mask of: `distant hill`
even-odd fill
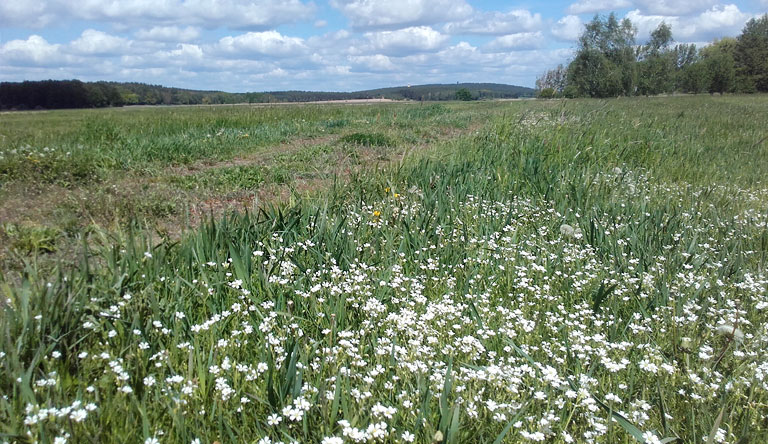
[[[101,82],[83,82],[76,80],[48,80],[44,81],[0,82],[0,109],[36,109],[87,108],[132,105],[167,105],[302,102],[383,98],[395,100],[424,100],[428,101],[455,100],[457,90],[466,89],[474,100],[527,97],[534,97],[534,89],[506,84],[486,83],[435,84],[393,87],[351,92],[278,91],[266,92],[231,93],[219,91],[201,91],[137,83]]]
[[[282,91],[262,93],[267,98],[274,99],[264,101],[293,102],[328,100],[339,100],[385,98],[395,100],[425,100],[429,101],[450,100],[455,100],[457,90],[466,89],[470,92],[473,99],[486,99],[534,97],[536,92],[531,88],[511,85],[491,83],[458,83],[456,84],[432,84],[383,88],[352,92],[317,92],[295,91]]]

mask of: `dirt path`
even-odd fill
[[[339,136],[324,136],[320,137],[296,139],[277,145],[273,145],[257,151],[242,154],[238,155],[231,159],[222,161],[215,161],[205,160],[182,166],[172,166],[165,169],[163,174],[171,174],[181,176],[193,175],[213,169],[222,168],[231,168],[240,166],[257,165],[263,165],[278,155],[293,153],[297,152],[309,146],[325,144],[330,144],[337,140]]]
[[[281,144],[259,148],[223,161],[200,161],[189,165],[168,167],[149,176],[134,172],[117,172],[106,181],[68,188],[55,185],[6,184],[0,195],[0,270],[16,269],[19,265],[16,259],[19,250],[37,242],[36,237],[54,235],[55,252],[46,256],[53,261],[72,262],[82,242],[75,233],[89,232],[88,225],[103,230],[119,232],[128,220],[139,220],[161,238],[177,238],[186,230],[193,228],[211,217],[215,218],[234,210],[254,209],[262,205],[281,202],[315,193],[332,185],[334,180],[345,182],[354,174],[368,168],[399,162],[409,153],[429,150],[438,143],[472,133],[484,123],[476,122],[466,128],[443,128],[428,141],[389,148],[356,146],[351,151],[338,142],[339,134],[292,140]],[[325,164],[309,165],[310,174],[294,174],[284,183],[266,182],[252,189],[235,189],[221,194],[210,189],[185,189],[173,184],[170,179],[204,175],[214,170],[242,167],[257,166],[268,170],[285,158],[319,146],[329,146],[331,159]]]

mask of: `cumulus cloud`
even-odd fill
[[[430,25],[448,21],[461,20],[470,16],[474,10],[463,0],[331,0],[330,4],[341,11],[345,16],[349,18],[354,28],[391,28],[420,25]]]
[[[44,0],[29,0],[24,2],[18,1],[6,1],[0,2],[0,26],[22,26],[35,28],[39,28],[45,26],[53,21],[56,16],[55,12],[49,8],[48,1]]]
[[[570,5],[567,9],[567,14],[579,14],[601,12],[627,8],[632,6],[631,2],[627,0],[581,0]]]
[[[200,46],[193,44],[188,44],[182,43],[175,49],[167,52],[167,58],[173,60],[177,60],[185,62],[191,61],[200,62],[205,59],[204,52]]]
[[[716,0],[635,0],[634,3],[641,11],[650,15],[656,15],[673,16],[686,15],[703,11],[712,7],[719,2]]]
[[[486,50],[493,52],[512,50],[531,49],[541,48],[545,44],[542,32],[538,31],[536,32],[528,32],[511,34],[498,37],[493,40],[487,45]]]
[[[542,25],[542,19],[540,14],[531,12],[525,9],[517,9],[506,13],[500,12],[477,12],[471,17],[465,20],[449,23],[445,25],[445,32],[453,34],[486,34],[499,35],[538,30]]]
[[[12,64],[16,66],[45,66],[52,67],[73,62],[72,57],[68,56],[61,51],[63,45],[57,44],[52,44],[39,35],[32,35],[25,40],[12,40],[5,43],[0,47],[0,59],[5,64]]]
[[[693,17],[682,18],[678,16],[654,15],[643,15],[640,10],[632,10],[626,15],[638,29],[638,36],[641,41],[646,39],[655,28],[663,21],[672,28],[673,37],[679,41],[709,41],[717,37],[732,36],[738,35],[746,22],[752,15],[741,11],[734,4],[715,6]]]
[[[406,55],[415,52],[434,51],[444,46],[448,42],[449,37],[427,26],[421,26],[417,27],[411,27],[394,31],[369,32],[364,35],[370,41],[371,45],[376,52],[387,55]]]
[[[83,31],[80,37],[69,44],[69,49],[76,54],[85,55],[114,55],[126,52],[131,44],[129,40],[111,35],[98,30],[88,29]]]
[[[555,23],[552,28],[552,34],[558,39],[564,41],[573,41],[577,40],[583,31],[584,24],[578,16],[574,15],[569,15],[562,18]]]
[[[280,24],[289,23],[311,18],[316,10],[313,2],[305,3],[299,0],[283,0],[279,2],[268,0],[123,0],[119,1],[83,0],[75,3],[68,0],[29,0],[24,2],[7,1],[0,3],[0,23],[6,26],[44,26],[58,20],[79,19],[111,22],[116,25],[155,23],[159,25],[193,25],[211,28],[222,26],[246,29],[258,29],[273,28]]]
[[[137,31],[134,34],[137,39],[161,42],[189,42],[197,39],[200,35],[200,30],[196,27],[188,26],[184,28],[181,28],[177,26],[156,26],[148,29],[144,28]]]
[[[358,71],[395,71],[398,69],[388,56],[380,54],[375,55],[357,56],[350,56],[348,60],[355,66],[354,69]]]
[[[276,31],[266,31],[264,32],[250,32],[236,36],[228,36],[220,39],[217,45],[215,46],[216,52],[229,56],[242,56],[246,57],[251,56],[288,57],[298,56],[306,52],[307,48],[302,38],[285,36]]]

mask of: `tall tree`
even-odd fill
[[[652,33],[647,44],[638,49],[638,93],[647,95],[671,92],[674,90],[674,77],[676,65],[676,53],[669,48],[673,40],[671,28],[663,21]]]
[[[763,92],[768,91],[768,13],[761,17],[749,19],[737,41],[734,55],[737,66],[737,74],[747,90],[755,90]]]
[[[737,89],[735,62],[734,57],[737,43],[736,39],[730,38],[723,38],[706,47],[701,49],[702,61],[710,80],[708,89],[710,93],[720,93],[731,92]]]
[[[623,19],[620,23],[612,13],[606,18],[597,15],[586,25],[584,33],[580,36],[576,54],[568,69],[568,82],[578,94],[593,97],[605,97],[634,94],[636,81],[634,44],[636,31],[629,19]]]

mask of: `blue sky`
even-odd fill
[[[447,0],[249,0],[3,0],[0,4],[0,81],[64,79],[131,81],[197,89],[214,89],[234,92],[296,89],[305,90],[346,91],[411,84],[470,82],[492,82],[533,86],[537,76],[560,63],[567,63],[584,24],[596,14],[616,12],[619,17],[628,17],[637,26],[639,43],[662,21],[671,25],[676,42],[704,44],[718,37],[738,35],[747,20],[768,11],[768,0],[725,2],[713,0],[586,0],[542,2]]]

